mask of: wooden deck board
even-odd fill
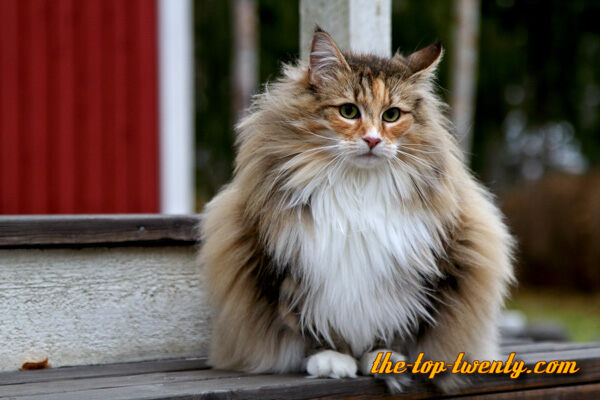
[[[114,214],[112,215],[58,215],[4,216],[0,217],[0,248],[60,246],[65,247],[77,247],[93,245],[124,245],[145,243],[146,244],[178,244],[189,245],[195,243],[197,239],[196,228],[199,217],[192,215],[129,214],[122,215]]]
[[[0,392],[8,397],[23,400],[62,399],[83,399],[96,400],[105,399],[118,400],[184,398],[205,399],[230,399],[234,398],[247,399],[272,398],[303,399],[329,395],[346,396],[359,393],[364,394],[385,394],[385,389],[383,385],[368,378],[363,377],[356,379],[337,380],[321,379],[310,379],[302,375],[260,375],[238,376],[223,378],[221,372],[217,372],[217,378],[204,380],[190,378],[192,374],[185,379],[179,380],[174,380],[176,375],[186,373],[174,373],[170,381],[163,381],[147,382],[145,375],[136,375],[128,385],[118,386],[109,381],[103,382],[106,386],[94,388],[85,387],[90,383],[77,380],[72,380],[73,385],[65,391],[55,390],[54,393],[21,394],[11,392],[13,385],[6,387],[6,393]],[[84,381],[94,380],[89,378]]]
[[[203,359],[165,360],[95,366],[60,368],[52,370],[9,372],[0,374],[0,397],[18,400],[83,399],[139,400],[144,399],[269,399],[274,398],[297,399],[320,398],[388,398],[384,384],[369,377],[342,380],[310,379],[303,375],[254,375],[208,369]],[[600,398],[600,344],[558,343],[536,343],[528,345],[508,346],[502,349],[504,354],[517,351],[517,359],[527,360],[529,365],[538,360],[576,360],[581,371],[574,375],[548,375],[524,374],[519,379],[513,380],[504,375],[476,377],[471,386],[448,397],[471,399],[513,398],[536,399],[551,398],[564,399],[570,398],[593,399]],[[418,399],[433,398],[437,396],[426,384],[416,381],[407,394],[397,397],[404,399]]]
[[[463,396],[454,396],[448,398],[450,399],[479,400],[512,400],[516,399],[531,400],[598,400],[600,397],[600,383],[588,384],[526,390],[522,390],[499,393],[494,393]]]
[[[208,368],[205,358],[191,358],[185,359],[159,360],[135,362],[98,365],[94,365],[25,371],[4,372],[0,374],[0,387],[4,385],[54,381],[61,380],[89,378],[96,378],[110,376],[115,376],[134,375],[161,372],[167,372],[197,370]]]
[[[249,375],[243,373],[232,371],[222,371],[210,369],[204,369],[202,370],[195,370],[171,372],[159,372],[140,374],[98,377],[90,377],[81,379],[59,379],[50,381],[21,384],[15,384],[5,387],[6,393],[10,396],[28,396],[48,394],[57,394],[69,392],[73,392],[86,391],[109,388],[125,388],[131,386],[164,385],[167,384],[178,384],[189,381],[198,382],[237,378]]]

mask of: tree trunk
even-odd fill
[[[478,48],[480,16],[480,0],[454,0],[455,21],[453,36],[453,58],[451,74],[451,94],[452,120],[455,126],[457,137],[466,159],[468,160],[471,151],[473,138],[473,125],[475,105],[475,89],[477,77]]]
[[[250,104],[252,96],[255,94],[258,84],[258,28],[257,5],[256,0],[233,0],[232,4],[234,37],[233,40],[232,90],[232,111],[236,122],[243,116],[246,109]]]

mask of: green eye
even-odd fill
[[[394,122],[398,120],[401,114],[401,112],[399,108],[390,108],[384,112],[382,117],[385,122]]]
[[[341,116],[347,119],[356,119],[360,117],[360,113],[356,105],[348,103],[339,107],[339,111]]]

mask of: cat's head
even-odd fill
[[[314,100],[319,105],[317,115],[310,119],[315,123],[310,129],[323,136],[331,152],[362,168],[377,166],[388,160],[397,159],[402,153],[413,154],[416,150],[425,151],[434,145],[423,131],[423,127],[434,122],[440,112],[437,106],[437,99],[430,94],[435,70],[442,56],[442,48],[439,42],[431,45],[406,57],[397,54],[391,58],[383,58],[371,55],[359,55],[341,52],[330,35],[318,28],[314,34],[305,81],[314,95]]]
[[[265,184],[271,188],[282,188],[293,197],[293,205],[306,202],[315,188],[334,185],[338,178],[363,180],[375,177],[371,172],[389,180],[383,184],[396,196],[415,199],[438,190],[460,163],[461,156],[443,111],[445,106],[435,94],[435,70],[442,56],[442,48],[438,42],[405,57],[398,54],[390,58],[342,52],[326,32],[315,30],[309,61],[285,66],[283,76],[256,97],[248,115],[238,125],[236,172],[237,179],[251,183],[253,189]]]

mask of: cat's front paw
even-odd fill
[[[355,378],[357,373],[357,363],[355,359],[349,355],[330,350],[325,350],[309,357],[307,361],[306,369],[309,375],[313,377],[346,378]]]

